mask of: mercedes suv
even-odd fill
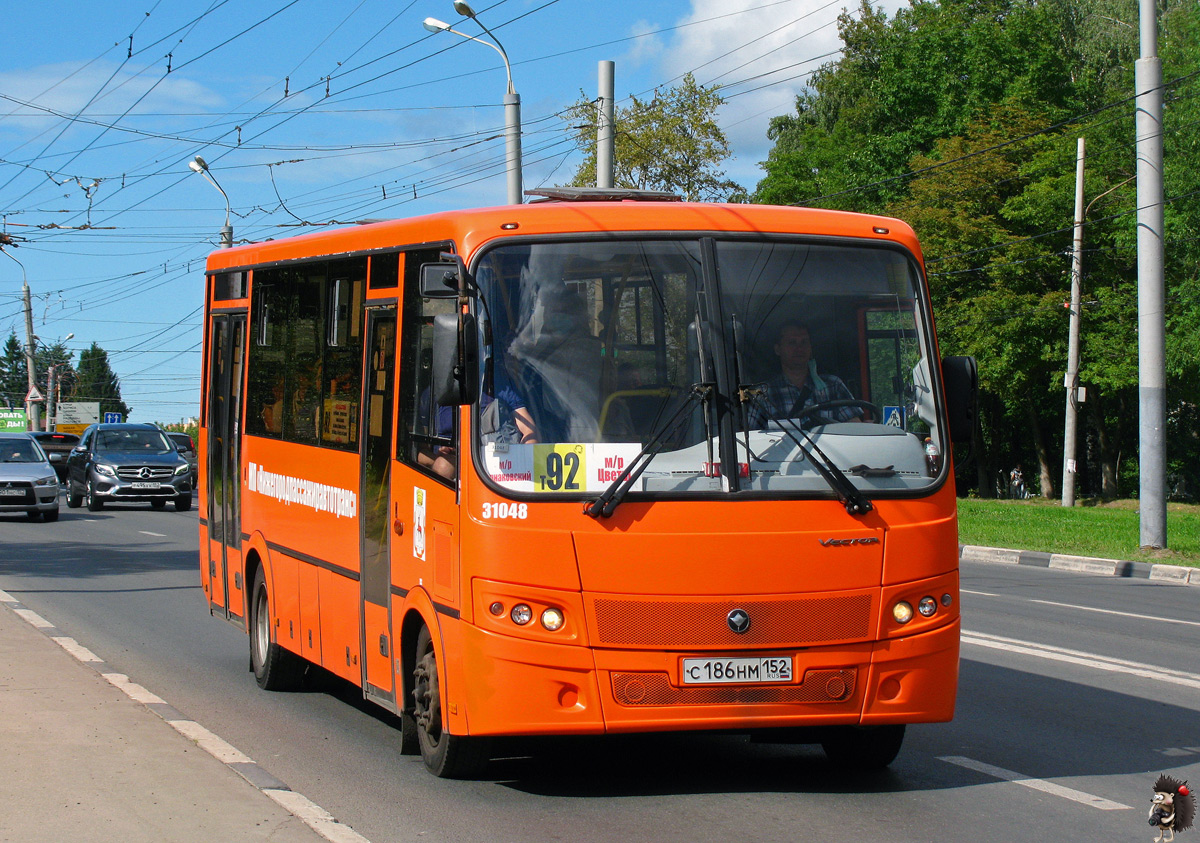
[[[192,478],[190,466],[174,444],[159,427],[149,424],[116,423],[91,425],[85,430],[78,445],[68,457],[67,506],[75,509],[85,503],[90,511],[98,511],[108,502],[148,502],[156,509],[162,509],[171,500],[178,511],[190,510],[192,498]]]

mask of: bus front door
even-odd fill
[[[370,308],[367,321],[368,355],[362,407],[366,408],[362,424],[360,496],[361,516],[361,598],[362,602],[360,651],[364,654],[362,669],[364,695],[387,708],[396,711],[390,617],[390,490],[391,480],[395,354],[396,346],[396,317],[394,308]]]
[[[246,314],[223,314],[213,316],[210,323],[208,385],[209,400],[206,472],[207,510],[203,513],[208,522],[208,594],[212,611],[230,620],[241,620],[244,616],[244,589],[249,586],[242,582],[242,559],[240,513],[240,420],[243,401],[242,390]]]

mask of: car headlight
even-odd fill
[[[176,467],[174,473],[175,476],[181,476],[190,473],[190,466],[185,463]]]
[[[46,486],[57,485],[57,478],[54,474],[50,476],[39,478],[34,481],[35,486]]]
[[[95,463],[94,468],[97,473],[106,476],[115,477],[116,473],[113,467],[102,463]]]

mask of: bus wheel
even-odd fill
[[[440,698],[439,668],[428,627],[422,627],[417,639],[415,664],[412,683],[413,714],[422,759],[427,769],[436,776],[447,778],[469,778],[478,774],[488,762],[486,743],[482,739],[452,735],[442,728],[442,702]]]
[[[251,665],[258,685],[265,690],[279,691],[294,689],[300,685],[305,665],[304,660],[271,640],[271,616],[268,591],[261,566],[256,572],[251,592],[250,613],[250,645]]]
[[[851,726],[834,728],[822,742],[822,747],[829,761],[840,769],[854,771],[867,771],[885,768],[898,756],[903,740],[906,726],[902,725],[887,725],[883,726]]]

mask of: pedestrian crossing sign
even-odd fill
[[[883,408],[883,423],[888,426],[904,429],[904,409],[900,406],[885,406]]]

